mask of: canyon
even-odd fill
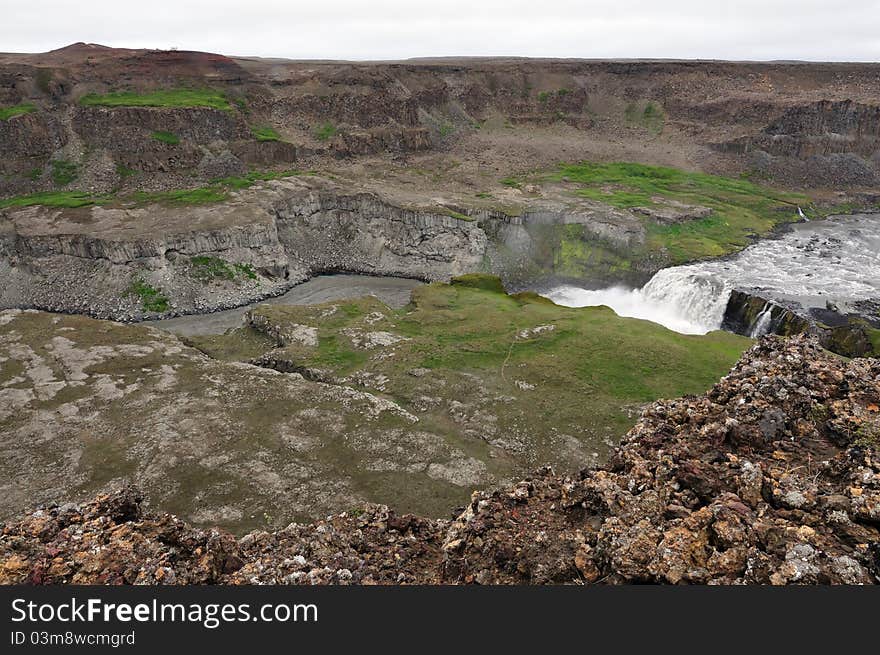
[[[0,54],[0,524],[0,580],[10,582],[356,582],[867,582],[876,580],[876,357],[880,352],[880,279],[876,268],[880,191],[880,65],[783,62],[603,61],[456,58],[382,62],[287,61],[179,51],[129,50],[79,43],[44,54]],[[129,566],[109,556],[80,569],[70,531],[103,540],[104,525],[139,553]],[[158,566],[173,539],[204,549],[203,561]],[[545,555],[529,543],[548,531],[560,540]],[[512,528],[522,514],[546,531]]]

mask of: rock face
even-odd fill
[[[732,290],[721,325],[722,329],[747,336],[758,337],[768,334],[788,336],[805,333],[815,336],[824,348],[847,357],[875,356],[880,353],[880,343],[878,339],[880,324],[874,304],[866,301],[863,314],[847,314],[830,307],[824,310],[814,308],[807,310],[800,307],[793,309],[744,291]]]
[[[880,582],[880,409],[880,360],[843,360],[826,354],[813,339],[767,337],[747,352],[733,370],[704,396],[656,402],[647,409],[606,467],[585,470],[573,477],[561,477],[546,469],[502,492],[478,493],[454,521],[401,516],[385,507],[373,506],[358,514],[341,514],[312,525],[293,525],[275,532],[253,532],[237,541],[222,531],[193,529],[172,516],[144,514],[139,493],[126,489],[99,497],[91,503],[48,506],[0,529],[0,581],[7,583],[338,584],[379,583],[621,583],[870,584]]]
[[[565,143],[578,145],[571,153],[604,153],[609,160],[639,157],[652,130],[662,130],[693,165],[722,166],[737,174],[755,168],[749,154],[759,152],[774,158],[789,152],[766,170],[785,176],[799,162],[807,161],[802,172],[815,176],[823,166],[844,184],[862,184],[875,170],[877,64],[814,64],[695,62],[640,62],[503,59],[349,63],[235,59],[212,53],[67,48],[43,54],[0,54],[0,107],[31,103],[36,112],[0,123],[0,196],[53,189],[48,169],[51,159],[68,159],[86,172],[105,159],[111,171],[122,166],[130,174],[102,179],[84,175],[90,189],[105,193],[118,188],[182,188],[209,181],[216,170],[197,166],[206,149],[228,150],[246,164],[298,166],[315,156],[323,162],[382,154],[389,159],[441,153],[471,139],[464,151],[487,152],[486,142],[473,136],[497,122],[525,145],[524,156],[534,165],[531,132],[548,128],[566,130]],[[217,90],[222,99],[212,107],[110,107],[82,106],[83,96],[123,91],[148,92],[176,87]],[[497,162],[510,162],[510,139],[503,135],[496,157]],[[180,140],[174,144],[154,139],[152,131],[170,132]],[[268,140],[256,137],[265,126],[278,132]],[[710,145],[730,144],[722,158]],[[548,161],[564,159],[560,149]]]
[[[724,150],[750,155],[754,167],[776,177],[791,179],[803,184],[833,187],[850,186],[870,186],[877,183],[880,160],[880,106],[855,102],[849,99],[840,101],[823,100],[815,103],[791,107],[757,134],[735,139],[721,146]]]
[[[578,240],[625,252],[639,246],[646,236],[643,222],[630,213],[585,200],[568,204],[542,202],[516,216],[482,210],[469,215],[438,206],[410,207],[374,192],[351,191],[322,178],[304,176],[275,181],[264,187],[241,191],[222,205],[161,205],[133,208],[99,206],[70,210],[35,207],[0,210],[0,277],[7,281],[0,290],[0,308],[26,307],[84,314],[117,320],[135,320],[150,316],[205,312],[241,305],[280,293],[320,272],[347,272],[442,281],[470,272],[492,272],[515,284],[541,271],[552,270],[561,239],[574,228]],[[247,267],[247,275],[218,275],[208,280],[198,274],[194,258],[222,260],[228,268]],[[147,307],[130,291],[133,280],[148,284],[169,301],[165,307]],[[628,272],[636,281],[651,275],[663,262],[649,262]],[[593,272],[598,279],[609,273],[599,261]]]

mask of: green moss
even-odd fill
[[[163,313],[167,311],[169,307],[169,299],[162,294],[161,290],[151,286],[139,278],[134,278],[127,291],[128,295],[135,296],[141,299],[142,309],[147,312]]]
[[[31,103],[23,103],[13,106],[0,108],[0,120],[8,120],[14,117],[31,113],[36,111],[36,106]]]
[[[559,274],[572,277],[601,277],[616,272],[620,273],[629,271],[632,267],[632,261],[599,242],[593,237],[585,233],[583,225],[566,225],[561,228],[559,239],[559,246],[553,252],[553,270]],[[632,255],[638,255],[638,251],[633,251]]]
[[[168,144],[172,145],[176,145],[180,143],[180,138],[176,135],[170,132],[164,131],[154,131],[151,135],[153,139]]]
[[[238,276],[256,280],[257,274],[252,265],[245,263],[231,263],[221,258],[213,256],[195,256],[190,258],[191,274],[196,278],[204,282],[219,280],[234,281]]]
[[[451,284],[454,286],[466,287],[490,291],[497,293],[506,294],[506,290],[500,278],[494,275],[479,273],[473,273],[456,277],[451,280]]]
[[[447,208],[443,208],[443,213],[448,216],[449,216],[458,220],[467,221],[471,222],[475,220],[474,218],[466,214]]]
[[[58,186],[66,186],[75,180],[78,175],[78,168],[75,163],[64,160],[52,160],[50,164],[52,182]]]
[[[77,208],[101,203],[105,200],[100,196],[94,196],[85,192],[69,191],[55,192],[44,192],[0,200],[0,208],[36,206],[37,205],[60,208]]]
[[[338,131],[336,127],[331,122],[327,122],[316,127],[314,131],[315,138],[321,141],[328,141],[336,135]]]
[[[206,256],[196,256],[190,258],[193,276],[203,281],[209,281],[217,279],[233,280],[235,277],[235,270],[224,260],[218,257]]]
[[[238,273],[251,280],[257,279],[257,273],[251,264],[247,263],[235,263],[234,267]]]
[[[228,190],[220,186],[210,186],[201,188],[155,192],[136,192],[131,198],[138,204],[158,203],[162,202],[172,204],[201,204],[221,202],[228,198]]]
[[[228,100],[221,92],[209,89],[166,89],[140,93],[127,91],[102,94],[88,94],[80,99],[80,104],[87,106],[124,107],[139,107],[137,106],[174,108],[191,107],[204,107],[226,111],[232,111]]]
[[[72,208],[90,205],[107,205],[118,203],[141,205],[153,203],[186,204],[203,204],[221,202],[227,200],[231,191],[247,188],[260,181],[274,180],[301,174],[298,170],[284,171],[253,171],[242,177],[231,177],[214,180],[210,185],[198,188],[155,192],[136,192],[132,194],[108,195],[96,195],[81,191],[47,192],[26,195],[0,200],[0,207],[20,207],[40,205],[54,207],[65,207]],[[119,164],[116,171],[122,178],[138,173]]]
[[[873,356],[880,356],[880,330],[874,328],[868,327],[866,331],[874,352]]]
[[[787,193],[757,185],[747,180],[682,171],[677,169],[630,163],[585,163],[562,165],[549,179],[557,181],[563,180],[579,184],[578,195],[620,207],[630,207],[656,204],[654,199],[669,199],[688,204],[710,207],[714,212],[706,218],[675,225],[660,225],[646,218],[649,250],[665,252],[673,264],[735,252],[748,245],[754,237],[765,235],[782,223],[798,221],[796,206],[809,204],[809,198],[803,194]]]
[[[261,142],[280,141],[282,136],[273,128],[269,126],[263,126],[261,127],[252,127],[251,130],[256,140]]]

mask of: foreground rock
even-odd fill
[[[729,375],[704,396],[653,403],[616,452],[611,465],[562,478],[546,468],[504,492],[478,493],[454,522],[400,516],[385,507],[371,506],[358,514],[341,514],[307,526],[295,524],[275,532],[253,532],[237,540],[217,530],[195,530],[171,515],[143,515],[139,493],[129,488],[97,497],[91,504],[51,506],[3,526],[0,541],[0,581],[7,583],[601,583],[656,582],[661,583],[864,584],[880,581],[880,461],[876,448],[880,432],[880,360],[840,360],[802,336],[786,341],[770,336],[747,352]]]

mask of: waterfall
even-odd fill
[[[765,335],[769,332],[772,319],[772,311],[774,307],[773,303],[767,302],[761,312],[758,316],[750,332],[749,336],[752,338],[758,338]]]
[[[694,266],[682,266],[660,270],[640,291],[650,301],[665,306],[673,313],[696,325],[702,326],[705,332],[720,329],[731,292],[730,288],[725,281],[707,271]]]
[[[613,287],[597,290],[590,290],[566,285],[557,287],[546,293],[546,296],[558,304],[573,307],[597,306],[604,305],[613,309],[618,315],[649,320],[684,334],[703,334],[720,328],[730,293],[730,288],[718,278],[706,272],[699,272],[693,267],[684,266],[661,270],[642,289],[628,289],[621,287]]]
[[[658,272],[640,289],[617,287],[586,289],[574,286],[557,286],[544,294],[558,304],[574,307],[607,305],[620,315],[650,320],[684,334],[703,334],[721,328],[732,289],[744,290],[768,300],[753,323],[746,328],[755,338],[773,330],[773,312],[784,303],[788,308],[805,312],[814,307],[824,309],[831,300],[845,312],[860,312],[859,302],[880,299],[880,224],[875,215],[859,214],[797,224],[778,238],[759,241],[732,257],[667,268]]]

